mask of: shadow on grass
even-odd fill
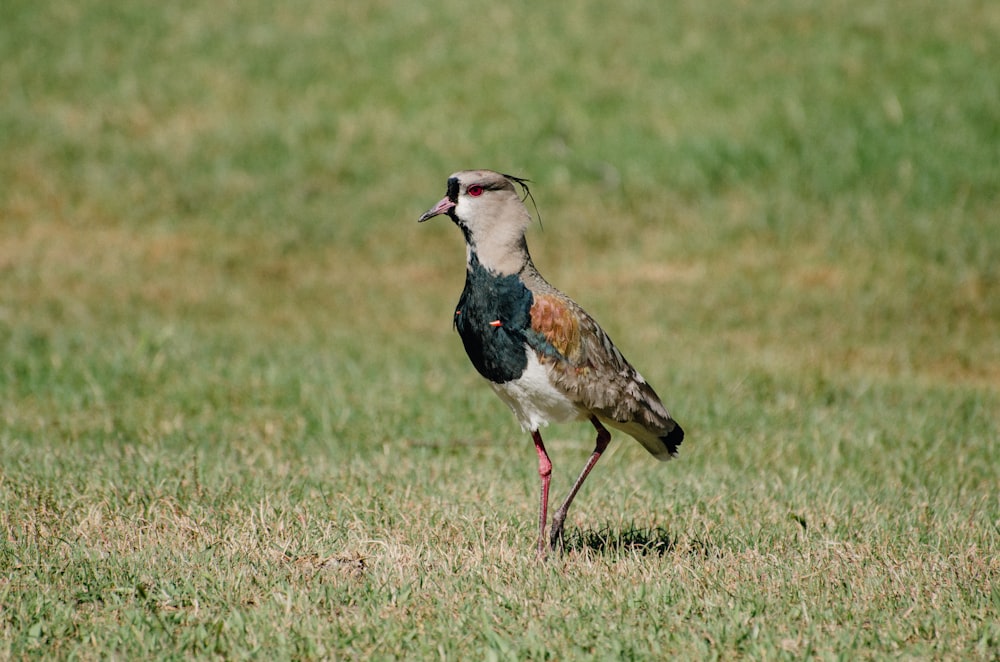
[[[563,552],[580,552],[585,550],[602,555],[637,554],[643,556],[663,556],[674,553],[687,554],[706,558],[720,556],[722,552],[702,540],[689,540],[682,544],[663,527],[639,527],[629,524],[617,528],[610,525],[597,529],[592,528],[572,530],[565,533],[563,543]]]
[[[675,550],[677,541],[664,527],[642,528],[630,525],[620,528],[609,526],[597,529],[570,530],[564,534],[563,549],[567,552],[576,552],[586,550],[602,554],[634,553],[646,556],[662,556]]]

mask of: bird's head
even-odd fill
[[[531,221],[531,216],[517,192],[518,185],[526,189],[526,180],[490,170],[469,170],[454,173],[449,177],[446,196],[419,218],[418,223],[443,214],[449,216],[462,230],[470,250],[475,251],[485,266],[492,263],[495,270],[506,271],[513,268],[506,257],[519,259],[527,254],[524,239],[524,235]]]

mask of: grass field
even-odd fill
[[[0,20],[0,658],[527,659],[1000,659],[1000,4],[983,0],[887,2],[583,2],[567,7],[514,3],[134,2],[6,0]],[[444,219],[417,226],[416,217],[442,196],[449,172],[485,166],[531,178],[542,222],[528,237],[540,271],[593,313],[689,432],[678,461],[660,465],[622,434],[592,474],[569,515],[567,552],[540,563],[534,557],[538,466],[530,440],[469,364],[450,322],[465,273],[461,234]],[[561,498],[593,446],[588,424],[549,428],[554,498]]]

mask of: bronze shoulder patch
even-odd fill
[[[535,297],[530,312],[532,330],[543,335],[548,343],[552,345],[561,355],[573,361],[580,349],[580,323],[573,310],[561,298],[551,295],[540,295]]]

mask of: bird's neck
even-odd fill
[[[486,241],[477,241],[472,237],[467,238],[467,267],[471,269],[474,261],[492,273],[502,276],[521,273],[527,265],[531,265],[531,258],[523,234],[505,241],[500,241],[494,237]]]

